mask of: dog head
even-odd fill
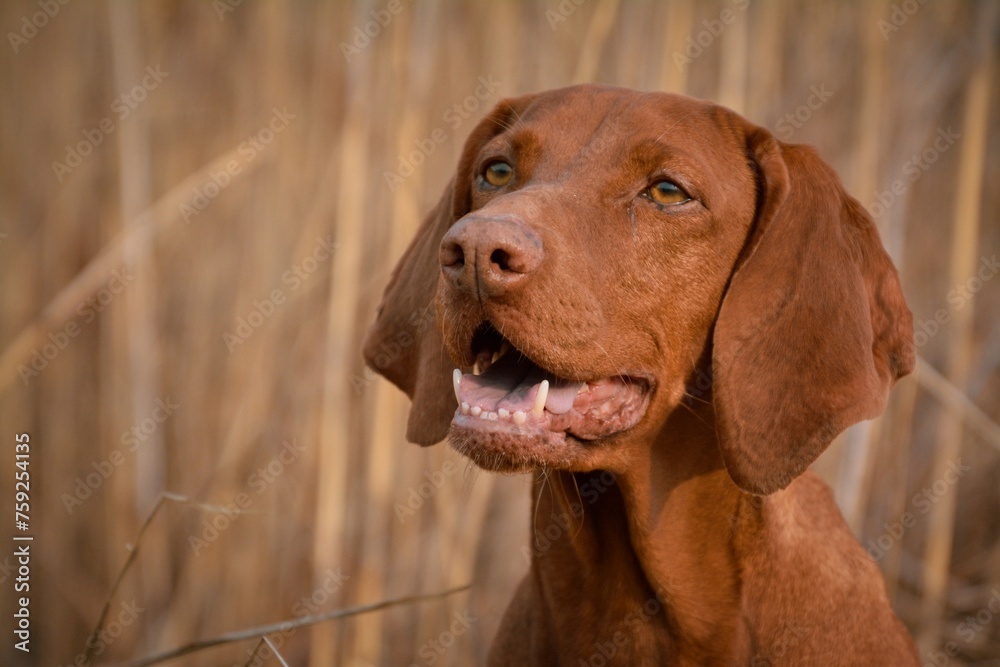
[[[717,105],[681,96],[587,85],[505,100],[480,122],[467,140],[454,178],[396,268],[364,346],[366,360],[412,398],[407,438],[426,445],[448,436],[454,447],[484,468],[508,471],[545,467],[580,471],[611,467],[624,449],[653,437],[686,399],[710,401],[722,458],[734,481],[745,490],[763,495],[784,487],[807,467],[843,428],[881,412],[890,386],[913,366],[912,322],[894,270],[870,218],[812,149],[780,143],[766,130]]]

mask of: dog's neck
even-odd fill
[[[629,639],[618,651],[646,655],[689,655],[694,664],[724,660],[746,643],[740,619],[741,590],[734,538],[738,524],[748,525],[755,521],[754,506],[728,477],[712,433],[703,418],[688,412],[670,420],[642,461],[630,461],[617,475],[607,470],[584,473],[558,472],[536,477],[533,527],[534,571],[544,600],[572,601],[581,627],[567,630],[580,636],[571,639],[589,655],[588,635],[597,654],[615,643],[616,632]],[[568,635],[561,627],[551,629],[560,639]]]

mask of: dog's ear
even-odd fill
[[[747,133],[748,152],[758,171],[758,196],[755,222],[721,305],[713,340],[713,397],[721,452],[730,475],[743,490],[765,495],[785,487],[817,458],[837,434],[855,422],[877,416],[883,409],[891,385],[914,368],[913,318],[905,303],[896,272],[881,243],[874,222],[860,204],[846,193],[835,173],[809,147],[781,144],[766,130],[752,127]]]
[[[439,247],[442,237],[457,220],[469,212],[475,160],[481,147],[490,139],[511,126],[533,95],[501,101],[474,129],[465,143],[457,171],[436,206],[427,217],[397,265],[386,288],[374,322],[363,343],[363,354],[368,365],[391,381],[412,399],[406,436],[409,441],[423,445],[435,444],[444,438],[457,405],[452,384],[452,363],[445,349],[435,315],[435,298],[440,270]]]

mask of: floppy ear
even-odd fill
[[[363,354],[367,364],[402,390],[412,399],[406,436],[409,441],[425,446],[444,439],[455,405],[448,360],[435,318],[434,298],[438,279],[438,246],[441,238],[454,221],[452,210],[454,178],[435,207],[425,220],[394,270],[378,307],[376,319],[367,333],[363,345]]]
[[[472,169],[479,150],[488,140],[508,127],[534,96],[526,96],[500,102],[474,129],[465,143],[457,171],[437,204],[425,220],[394,270],[377,311],[376,319],[366,335],[363,345],[363,354],[368,365],[388,379],[412,399],[407,426],[406,440],[422,445],[432,445],[444,439],[457,406],[452,383],[452,370],[455,366],[447,354],[435,316],[435,300],[440,269],[438,256],[441,239],[454,222],[469,212],[471,202]]]
[[[722,303],[715,329],[713,345],[713,394],[721,452],[730,475],[743,490],[765,495],[785,487],[814,461],[837,434],[853,423],[879,415],[894,381],[912,371],[914,360],[912,316],[904,301],[896,271],[881,244],[873,221],[860,204],[845,192],[835,173],[809,147],[781,144],[767,131],[756,127],[748,133],[748,150],[759,172],[757,218]]]

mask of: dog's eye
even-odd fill
[[[658,204],[667,205],[683,203],[690,200],[689,195],[682,189],[673,182],[664,179],[652,184],[645,190],[644,195]]]
[[[487,183],[495,187],[501,187],[506,185],[512,180],[514,172],[512,167],[506,162],[502,161],[495,161],[490,163],[484,168],[482,176]]]

